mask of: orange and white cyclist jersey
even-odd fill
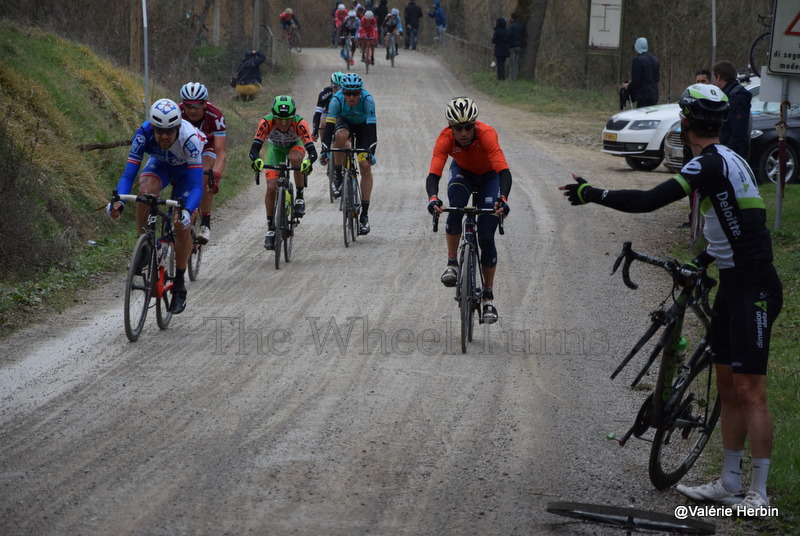
[[[303,145],[314,143],[307,122],[300,115],[295,115],[292,120],[288,129],[284,132],[277,128],[277,120],[272,114],[268,114],[261,119],[254,137],[262,142],[267,142],[278,147],[287,148],[297,145],[298,141]]]
[[[225,119],[221,111],[212,103],[207,101],[203,118],[196,122],[190,121],[185,113],[183,102],[179,103],[183,119],[188,121],[205,136],[206,142],[203,153],[205,154],[209,153],[216,154],[215,149],[215,138],[226,138],[226,126]]]
[[[373,39],[377,41],[378,37],[378,23],[377,18],[373,17],[369,19],[365,16],[361,18],[357,37],[363,39]]]
[[[498,173],[503,170],[509,168],[502,150],[499,144],[498,134],[494,128],[476,120],[475,125],[475,139],[469,146],[463,147],[456,145],[452,129],[448,127],[442,130],[435,144],[429,172],[441,177],[448,158],[452,157],[461,168],[477,175],[481,175],[493,170]]]

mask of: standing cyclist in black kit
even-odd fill
[[[718,262],[720,285],[714,303],[710,343],[714,356],[718,391],[721,398],[721,429],[724,457],[721,477],[711,483],[695,487],[677,486],[678,491],[695,500],[710,501],[743,508],[756,508],[769,506],[766,487],[773,437],[773,423],[767,402],[766,377],[771,329],[782,307],[782,285],[774,267],[770,233],[766,226],[766,209],[755,182],[753,172],[744,160],[719,141],[720,126],[728,119],[729,108],[728,99],[720,89],[712,85],[696,84],[686,89],[680,99],[682,139],[695,156],[675,176],[650,190],[605,190],[591,187],[587,181],[573,173],[576,182],[560,188],[573,205],[596,203],[625,212],[651,212],[698,191],[705,220],[704,235],[708,243],[706,248],[689,266]],[[743,494],[741,468],[746,438],[749,439],[752,458],[752,477],[749,490]]]

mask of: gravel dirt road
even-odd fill
[[[641,251],[662,255],[686,214],[683,204],[652,215],[625,216],[599,207],[572,208],[556,190],[574,170],[608,187],[642,187],[665,179],[666,173],[634,173],[619,159],[563,141],[559,121],[500,107],[477,96],[481,120],[497,127],[514,179],[505,236],[499,236],[496,299],[501,321],[478,331],[465,356],[458,346],[458,313],[453,291],[438,283],[446,259],[444,233],[432,234],[424,184],[434,139],[445,124],[442,110],[449,99],[469,91],[435,59],[403,50],[392,70],[380,55],[365,81],[378,103],[379,139],[371,213],[372,233],[345,249],[339,211],[328,200],[324,172],[319,169],[309,178],[308,212],[296,234],[293,260],[277,272],[262,246],[265,224],[262,181],[217,212],[213,241],[206,249],[201,277],[189,286],[188,308],[161,332],[150,314],[139,342],[127,342],[122,321],[123,275],[109,287],[87,294],[78,306],[0,341],[0,535],[239,534],[309,535],[402,534],[466,535],[606,534],[604,527],[577,523],[545,512],[548,501],[565,500],[640,507],[668,513],[682,501],[675,491],[655,492],[646,475],[648,443],[633,441],[622,449],[604,435],[626,431],[645,395],[626,387],[635,371],[612,383],[607,377],[647,323],[645,314],[663,298],[669,285],[655,272],[640,272],[643,289],[633,292],[607,273],[622,241],[631,238]],[[303,49],[304,71],[291,91],[310,120],[318,91],[340,64],[335,50]],[[246,151],[250,140],[238,140],[231,150]],[[705,478],[696,470],[685,480],[695,482]]]

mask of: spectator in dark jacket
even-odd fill
[[[635,49],[637,56],[632,60],[631,76],[631,80],[623,85],[630,97],[636,104],[637,108],[658,104],[659,95],[658,84],[660,80],[660,66],[658,61],[653,55],[648,52],[648,44],[646,38],[640,36],[635,43]]]
[[[380,0],[378,6],[373,10],[375,18],[379,21],[379,43],[383,43],[383,22],[386,18],[389,13],[389,9],[387,5],[387,0]]]
[[[416,50],[418,39],[418,32],[421,19],[423,15],[421,8],[415,3],[415,0],[409,0],[408,4],[405,8],[403,18],[406,24],[405,45],[405,49],[407,49],[411,46],[412,50]]]
[[[524,25],[521,21],[517,12],[513,12],[510,18],[511,22],[509,27],[510,39],[509,73],[509,78],[515,81],[518,77],[518,71],[519,57],[522,45],[524,29]]]
[[[751,106],[752,94],[739,83],[736,76],[736,70],[734,64],[729,61],[723,60],[716,63],[713,67],[713,84],[722,89],[729,99],[729,114],[728,121],[723,123],[720,133],[720,143],[726,146],[747,160],[749,155],[751,126]]]
[[[438,42],[439,46],[444,46],[447,22],[446,13],[440,4],[440,0],[434,0],[433,6],[429,12],[429,16],[433,18],[437,27],[437,32],[435,38]]]
[[[253,50],[245,52],[245,57],[240,63],[238,68],[236,77],[231,84],[235,87],[237,97],[246,101],[254,99],[260,93],[262,81],[262,77],[260,69],[260,65],[266,60],[266,56],[260,51]]]
[[[505,62],[509,56],[510,50],[510,33],[506,25],[505,19],[501,17],[497,19],[492,40],[494,44],[494,54],[496,61],[497,77],[500,81],[505,79]]]

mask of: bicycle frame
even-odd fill
[[[368,153],[365,149],[353,148],[351,139],[351,147],[343,148],[329,148],[330,153],[345,153],[345,161],[342,168],[343,178],[340,200],[340,209],[343,214],[343,230],[345,247],[349,247],[350,242],[357,240],[358,232],[357,223],[361,208],[360,203],[360,187],[358,177],[359,167],[356,163],[366,160]],[[333,160],[333,154],[330,159]]]
[[[712,355],[708,340],[712,312],[708,303],[709,294],[716,282],[706,274],[705,268],[694,269],[684,268],[675,259],[663,260],[633,252],[630,242],[626,242],[612,269],[612,275],[624,260],[623,279],[628,288],[639,288],[630,278],[630,266],[634,260],[660,267],[669,273],[673,280],[672,304],[667,308],[664,303],[650,314],[651,325],[611,375],[613,380],[660,328],[665,328],[630,387],[636,387],[660,354],[661,359],[653,392],[644,402],[632,426],[618,442],[622,447],[632,435],[640,439],[649,428],[655,429],[649,467],[651,481],[659,489],[665,489],[679,480],[688,470],[702,451],[718,419],[720,406],[718,395],[712,402]],[[689,358],[684,360],[678,352],[686,310],[691,310],[705,333]],[[708,371],[705,383],[699,374]],[[675,288],[681,288],[676,295]]]
[[[265,165],[263,169],[276,170],[279,174],[276,185],[273,218],[275,229],[275,268],[280,269],[281,248],[283,251],[284,261],[289,262],[291,257],[294,229],[298,223],[297,219],[294,214],[294,190],[293,183],[290,177],[290,172],[299,171],[300,167],[291,165],[288,160],[278,165]]]

